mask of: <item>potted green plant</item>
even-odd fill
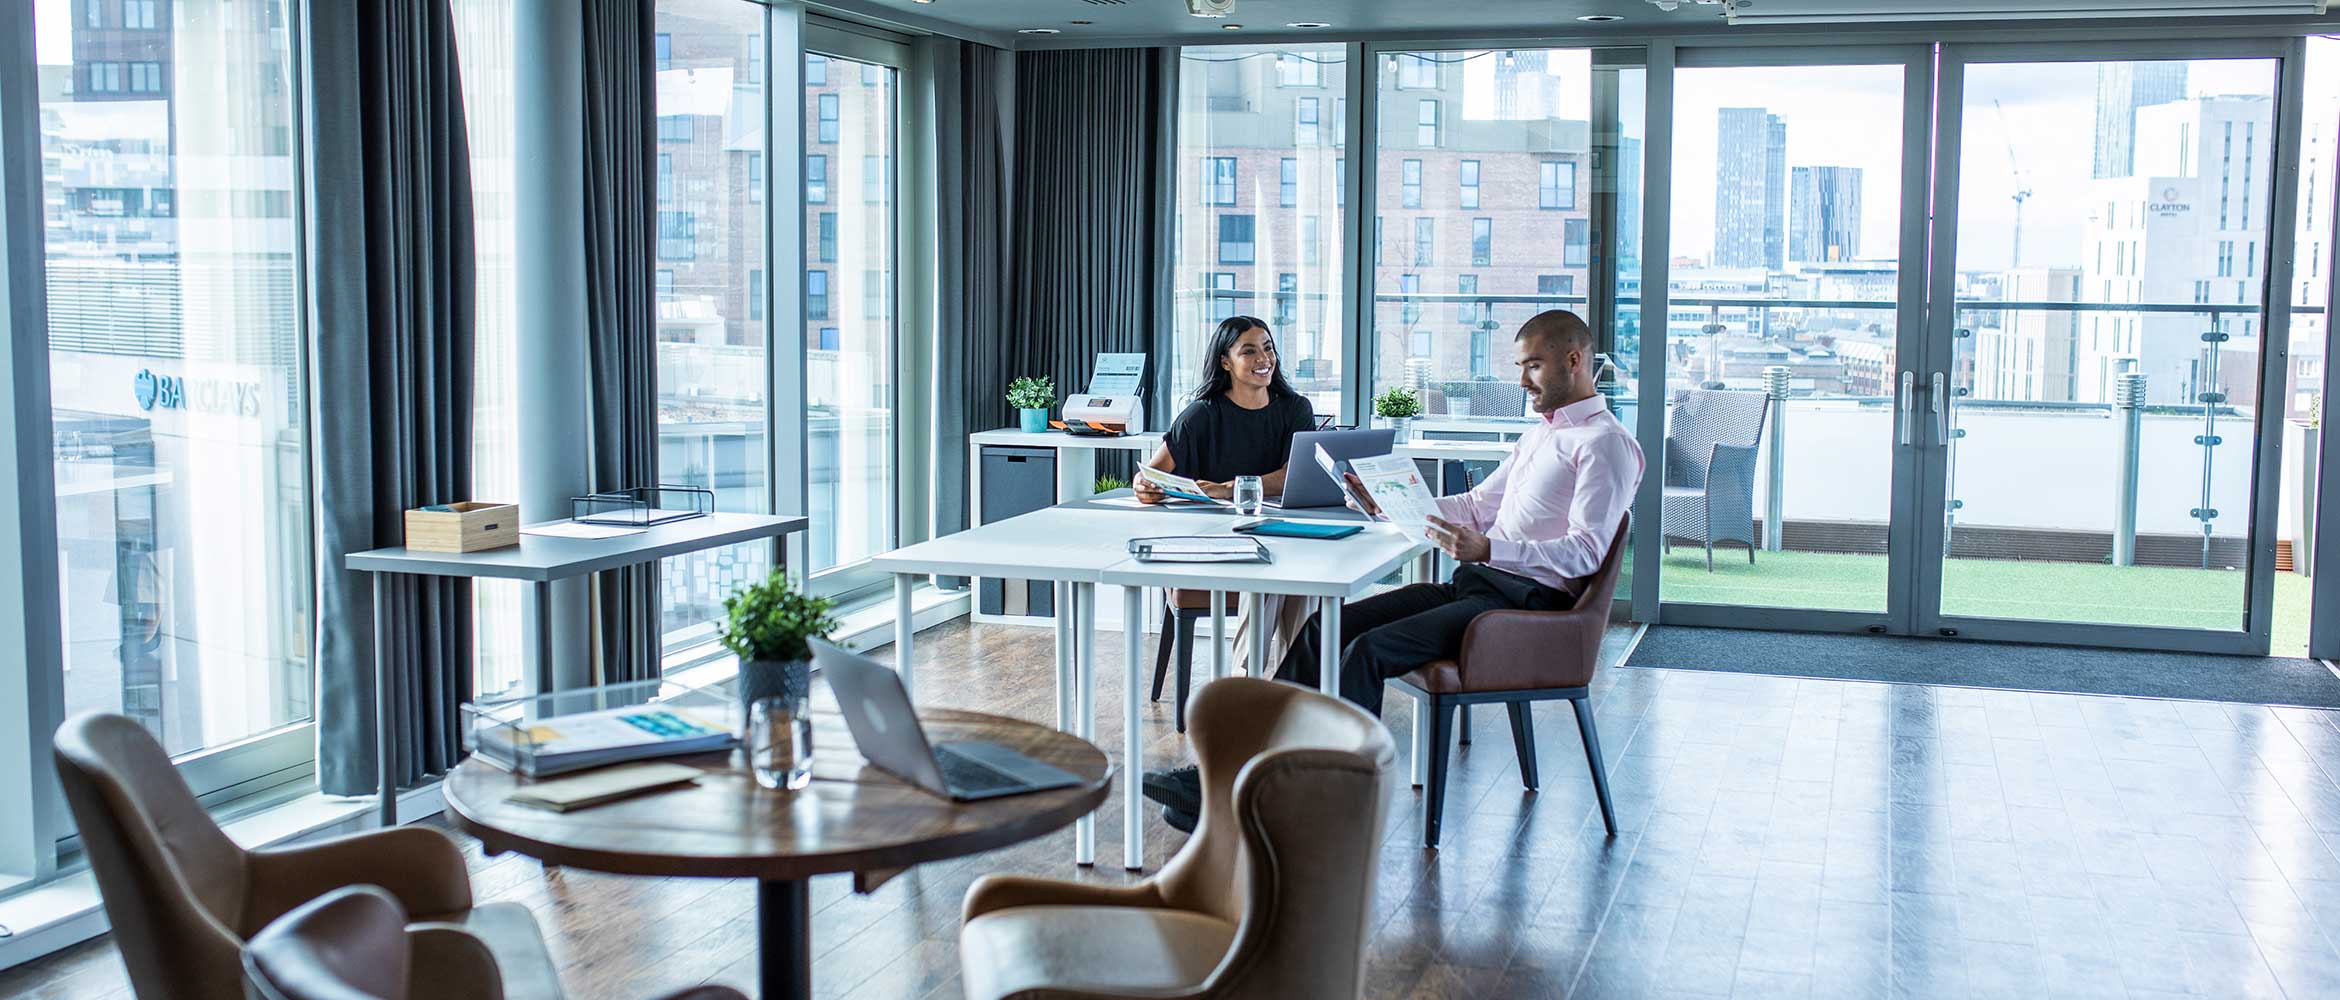
[[[1410,440],[1411,422],[1422,413],[1422,406],[1419,398],[1413,389],[1403,386],[1392,386],[1374,398],[1374,411],[1378,420],[1382,425],[1395,429],[1397,441]]]
[[[1056,401],[1056,392],[1051,379],[1044,376],[1025,376],[1012,380],[1005,399],[1019,411],[1021,431],[1037,433],[1047,430],[1049,411]]]
[[[812,638],[826,638],[840,624],[833,614],[835,604],[831,599],[804,592],[789,581],[784,570],[776,570],[766,580],[746,586],[724,601],[726,618],[719,626],[720,642],[739,658],[738,687],[743,708],[761,698],[802,696],[809,683]]]

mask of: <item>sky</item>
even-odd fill
[[[1974,64],[1967,69],[1961,114],[1960,213],[1960,270],[2002,268],[2010,263],[2018,172],[2033,195],[2024,204],[2024,264],[2078,265],[2093,168],[2097,63]],[[1863,167],[1862,257],[1891,258],[1897,248],[1903,139],[1901,66],[1826,67],[1683,69],[1677,79],[1672,254],[1704,258],[1712,252],[1714,204],[1710,189],[1699,182],[1715,170],[1716,112],[1722,107],[1763,107],[1787,121],[1788,166],[1837,165]],[[2274,95],[2277,64],[2272,60],[2191,61],[2188,73],[2189,95]]]

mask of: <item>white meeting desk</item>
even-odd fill
[[[873,556],[871,566],[894,575],[896,604],[894,644],[896,667],[915,701],[913,591],[918,580],[929,575],[993,576],[1007,579],[1052,581],[1059,613],[1054,616],[1058,728],[1086,739],[1094,737],[1094,592],[1104,569],[1128,558],[1127,543],[1132,538],[1150,534],[1204,533],[1230,523],[1222,515],[1059,506],[1043,509]],[[1076,822],[1075,863],[1085,865],[1094,863],[1094,818],[1085,816]],[[1124,773],[1122,781],[1134,794],[1140,774]]]
[[[983,576],[1054,581],[1058,598],[1072,613],[1056,615],[1056,672],[1059,727],[1087,739],[1095,734],[1095,590],[1100,584],[1124,587],[1124,747],[1121,761],[1125,815],[1124,863],[1131,871],[1144,868],[1141,780],[1144,758],[1139,721],[1146,691],[1142,676],[1146,587],[1210,590],[1216,636],[1210,677],[1224,676],[1223,593],[1280,595],[1318,600],[1325,629],[1339,629],[1340,604],[1427,552],[1431,546],[1388,525],[1369,525],[1363,534],[1340,540],[1263,538],[1275,560],[1265,564],[1173,564],[1140,562],[1126,552],[1130,539],[1158,535],[1227,533],[1238,518],[1230,510],[1201,508],[1138,508],[1091,500],[1036,511],[874,557],[873,567],[896,575],[895,659],[912,691],[914,630],[909,613],[909,594],[919,578],[929,574]],[[1338,642],[1321,644],[1320,688],[1338,692]],[[1094,821],[1084,817],[1076,826],[1075,863],[1094,864]],[[1298,519],[1357,519],[1360,515],[1338,509],[1271,513]],[[1265,642],[1252,642],[1253,673],[1265,674]]]

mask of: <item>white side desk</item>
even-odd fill
[[[998,446],[1054,449],[1057,453],[1055,498],[1060,504],[1093,496],[1097,454],[1102,451],[1129,451],[1138,453],[1141,462],[1162,444],[1163,436],[1159,431],[1114,437],[1080,436],[1057,431],[1029,432],[1013,429],[1003,429],[976,433],[969,436],[969,476],[970,526],[985,523],[981,503],[983,492],[981,488],[982,449],[987,446]]]
[[[1061,504],[1093,497],[1098,455],[1103,452],[1134,452],[1141,464],[1161,445],[1164,435],[1156,431],[1115,437],[1081,436],[1058,431],[1027,432],[1016,429],[999,429],[969,435],[969,527],[983,526],[987,520],[983,507],[982,453],[985,447],[1047,448],[1056,452],[1054,502]],[[976,623],[1038,625],[1048,623],[1048,616],[982,613],[979,598],[970,608],[970,619]],[[980,579],[972,575],[949,571],[940,575],[967,575],[969,595],[980,597]],[[1037,576],[1007,577],[1007,579],[1049,579]]]

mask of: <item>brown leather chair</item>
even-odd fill
[[[1395,750],[1386,727],[1354,705],[1298,686],[1234,676],[1207,684],[1193,699],[1192,735],[1205,799],[1196,832],[1153,878],[1133,885],[1115,886],[993,875],[975,882],[966,898],[960,939],[963,983],[968,1000],[1107,998],[1353,998],[1359,995],[1380,834],[1395,780]]]
[[[411,918],[457,922],[490,943],[503,969],[508,998],[560,998],[555,968],[529,911],[515,902],[474,906],[465,862],[457,844],[438,830],[414,826],[372,831],[296,846],[247,852],[215,824],[174,770],[163,748],[137,723],[120,715],[89,713],[68,720],[58,731],[53,748],[60,780],[136,995],[143,1000],[244,1000],[240,952],[246,939],[292,908],[347,885],[370,882],[385,887]]]
[[[1538,787],[1531,709],[1533,702],[1566,699],[1573,706],[1604,822],[1610,837],[1616,834],[1615,817],[1589,699],[1589,685],[1598,663],[1601,642],[1606,630],[1632,521],[1628,515],[1618,528],[1603,562],[1585,582],[1573,607],[1562,611],[1499,610],[1482,613],[1470,622],[1457,658],[1435,661],[1390,681],[1424,703],[1428,732],[1416,734],[1417,774],[1426,750],[1428,786],[1423,816],[1423,846],[1438,847],[1451,748],[1455,741],[1455,711],[1473,704],[1502,703],[1508,710],[1523,786],[1532,791]]]
[[[431,922],[408,924],[402,903],[387,891],[373,886],[350,886],[298,906],[254,935],[241,952],[245,981],[257,1000],[502,1000],[506,996],[498,963],[486,943],[457,924]],[[709,984],[671,994],[666,1000],[745,1000],[736,989]]]

